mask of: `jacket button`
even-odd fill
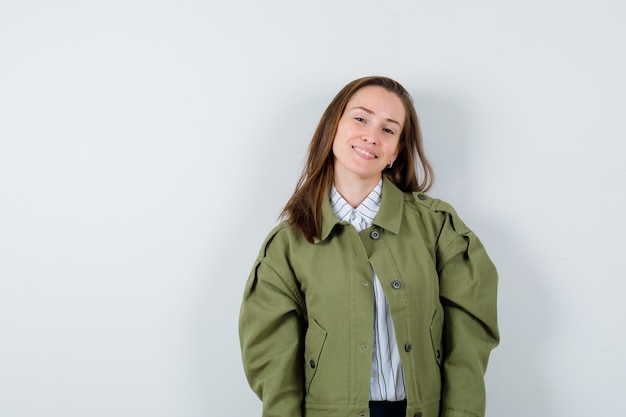
[[[422,200],[423,201],[427,199],[427,197],[423,194],[418,194],[418,199]]]
[[[370,234],[370,237],[375,240],[379,239],[380,235],[379,231],[375,229],[373,229]]]
[[[398,280],[394,280],[391,284],[394,289],[399,289],[401,286],[401,282]]]
[[[410,343],[406,343],[404,347],[404,348],[406,352],[410,352],[412,349],[412,345]]]
[[[310,360],[309,364],[312,369],[315,368],[316,365],[314,360]]]
[[[418,412],[413,416],[416,417],[422,417],[422,412]]]

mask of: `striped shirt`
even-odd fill
[[[403,373],[394,330],[393,322],[385,295],[377,274],[372,267],[375,303],[374,320],[374,337],[370,384],[370,400],[377,401],[399,401],[406,398]],[[372,226],[375,217],[380,207],[382,197],[382,178],[365,200],[355,209],[345,200],[333,185],[330,197],[333,210],[335,214],[340,220],[350,222],[358,232]]]

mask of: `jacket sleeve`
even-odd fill
[[[263,417],[298,417],[302,416],[303,392],[303,367],[302,358],[304,326],[304,303],[295,281],[289,272],[288,266],[268,259],[265,252],[266,241],[247,281],[240,312],[239,325],[240,343],[245,374],[252,389],[263,402]]]
[[[497,321],[497,271],[477,236],[466,227],[449,205],[442,203],[439,208],[445,210],[446,218],[439,239],[438,254],[438,269],[440,285],[440,297],[444,310],[443,346],[444,350],[441,417],[484,417],[486,400],[484,378],[490,353],[499,343],[499,335]]]

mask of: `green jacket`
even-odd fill
[[[381,206],[372,226],[359,233],[348,223],[337,220],[329,203],[324,206],[321,238],[314,243],[307,242],[302,233],[284,222],[271,231],[263,244],[245,287],[239,322],[239,329],[244,369],[251,387],[263,402],[263,417],[345,417],[368,416],[369,386],[372,356],[374,304],[371,264],[379,277],[390,307],[403,369],[407,399],[407,416],[430,417],[482,417],[485,411],[484,377],[490,352],[499,342],[496,312],[497,272],[480,241],[459,218],[450,205],[420,193],[403,193],[384,177]]]

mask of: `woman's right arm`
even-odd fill
[[[263,417],[298,417],[302,416],[303,396],[303,355],[306,311],[304,302],[295,280],[290,272],[274,265],[261,253],[254,266],[246,284],[239,320],[239,334],[245,374],[251,387],[263,403]]]

